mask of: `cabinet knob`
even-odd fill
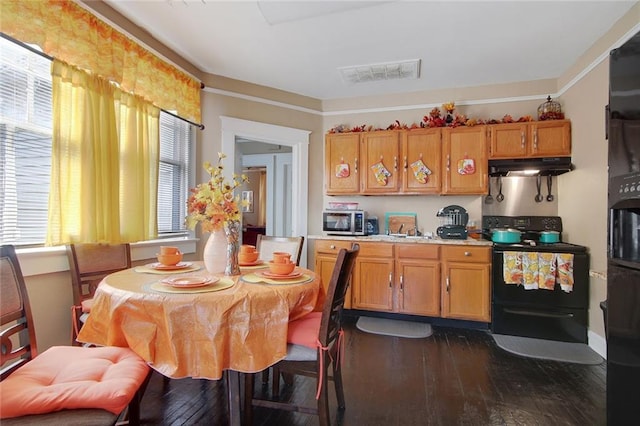
[[[330,247],[333,251],[336,247],[335,245],[331,245]]]
[[[464,256],[468,256],[467,257],[471,256],[471,252],[466,251],[465,253],[464,251]]]

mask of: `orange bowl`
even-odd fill
[[[157,256],[157,260],[162,264],[168,266],[172,266],[177,264],[181,261],[183,257],[183,253],[177,253],[175,254],[158,254]]]
[[[295,263],[278,263],[271,260],[268,265],[271,273],[281,275],[287,275],[292,273],[296,267]]]
[[[240,253],[252,253],[256,251],[256,247],[254,245],[243,244],[240,248]]]
[[[239,262],[244,264],[256,262],[258,258],[260,253],[256,251],[254,252],[241,252],[238,254],[238,258]]]

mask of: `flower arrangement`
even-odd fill
[[[226,181],[223,175],[223,160],[227,156],[223,153],[218,153],[218,160],[217,165],[213,165],[209,162],[205,162],[203,166],[210,176],[208,181],[200,184],[190,190],[190,195],[187,202],[187,214],[186,224],[189,229],[194,229],[197,223],[201,223],[203,232],[210,232],[218,230],[231,223],[240,221],[241,217],[240,207],[244,205],[245,201],[240,202],[240,196],[234,196],[234,190],[244,183],[248,181],[248,177],[244,174],[240,176],[233,174],[232,182]]]

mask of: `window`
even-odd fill
[[[0,38],[0,244],[24,245],[42,245],[46,237],[48,194],[49,188],[52,127],[50,60],[4,38]],[[195,140],[194,127],[183,120],[165,112],[160,113],[160,157],[158,195],[158,228],[159,236],[187,233],[184,221],[186,214],[186,201],[192,169],[192,146]]]
[[[179,232],[182,233],[186,232],[185,220],[186,214],[186,198],[188,197],[191,160],[191,150],[195,137],[194,126],[167,113],[161,112],[160,119],[160,157],[158,187],[158,231],[159,235]]]

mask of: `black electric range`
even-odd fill
[[[561,341],[586,343],[589,300],[589,255],[586,247],[562,241],[562,219],[556,216],[484,216],[482,221],[484,238],[490,239],[494,229],[516,229],[522,232],[520,243],[494,243],[492,258],[492,332],[496,333]],[[505,284],[503,269],[505,252],[521,252],[568,253],[573,255],[573,272],[574,285],[570,292],[563,291],[558,283],[553,290],[540,289],[528,290],[519,284]],[[542,231],[556,231],[560,233],[560,241],[556,243],[540,243],[540,235]]]

